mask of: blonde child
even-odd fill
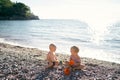
[[[48,66],[45,68],[57,68],[58,64],[58,60],[56,54],[55,56],[56,46],[54,44],[50,44],[49,46],[49,50],[50,50],[47,55]]]
[[[67,67],[69,67],[73,70],[78,70],[79,69],[80,70],[85,68],[85,66],[81,64],[81,60],[78,54],[79,50],[79,48],[75,46],[72,46],[70,50],[71,53],[70,60],[69,62],[66,62]]]

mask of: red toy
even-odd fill
[[[65,68],[64,71],[64,72],[65,75],[69,75],[70,73],[70,69],[69,68]]]
[[[74,61],[72,60],[70,60],[69,64],[70,66],[74,65]]]

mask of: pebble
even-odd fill
[[[1,50],[0,52],[0,55],[4,55],[4,52],[3,54]]]
[[[5,69],[2,71],[5,76],[6,76],[11,73],[10,70],[6,69]]]
[[[5,75],[4,74],[0,74],[0,78],[5,77]]]
[[[23,69],[22,72],[24,73],[28,73],[29,70],[27,69]]]
[[[7,64],[3,64],[2,67],[2,69],[8,69],[9,67],[9,65]]]
[[[113,75],[112,80],[115,80],[119,78],[115,76],[114,76]]]
[[[24,75],[19,74],[15,77],[20,78]]]
[[[7,60],[9,58],[3,58],[3,60]]]
[[[15,68],[19,67],[18,66],[17,64],[14,64],[10,67]]]
[[[8,80],[16,80],[16,77],[14,75],[10,75],[6,78],[8,78]]]
[[[42,80],[50,80],[50,78],[46,77]]]
[[[79,72],[76,72],[75,75],[78,76],[79,74]]]
[[[41,54],[39,55],[35,55],[32,57],[37,57],[41,56]]]
[[[120,74],[120,70],[118,70],[114,72],[117,74]]]

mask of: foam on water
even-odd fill
[[[29,48],[37,48],[35,47],[26,45],[15,42],[10,41],[6,41],[5,38],[0,38],[0,43],[10,44],[11,45],[24,47]]]

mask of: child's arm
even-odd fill
[[[50,61],[50,55],[48,53],[47,56],[46,60],[49,61]]]
[[[58,62],[58,59],[56,55],[55,56],[55,61]]]
[[[77,62],[73,65],[78,66],[81,64],[78,62]]]
[[[55,55],[54,56],[53,55],[51,59],[52,61],[53,62],[58,62],[57,56]]]
[[[69,61],[72,60],[72,56],[71,55]]]
[[[77,66],[81,65],[81,61],[80,57],[78,57],[76,63],[75,61],[75,66]]]

